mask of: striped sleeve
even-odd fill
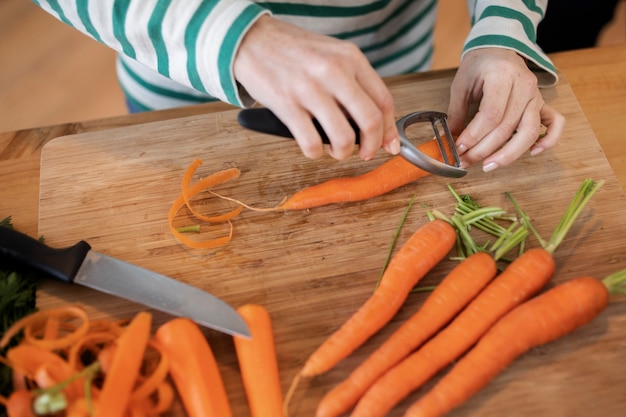
[[[552,62],[536,43],[536,33],[539,22],[543,19],[547,5],[547,0],[500,0],[496,1],[478,0],[467,0],[471,19],[472,27],[463,48],[463,55],[474,49],[488,47],[499,47],[514,50],[526,59],[529,67],[537,76],[540,87],[548,87],[556,84],[558,80],[557,72]]]
[[[240,42],[251,25],[261,16],[270,11],[249,0],[41,0],[33,0],[36,4],[60,20],[117,51],[125,57],[160,74],[194,90],[241,107],[251,105],[253,101],[237,83],[233,73],[233,61]]]

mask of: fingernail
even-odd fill
[[[494,170],[498,168],[498,164],[494,162],[489,162],[483,166],[483,171],[485,172],[489,172]]]
[[[457,145],[457,150],[458,154],[462,154],[467,151],[467,147],[466,145],[462,143]]]
[[[400,140],[397,138],[396,138],[390,143],[389,148],[389,152],[390,150],[391,154],[396,155],[400,153]]]
[[[531,149],[530,154],[531,156],[535,156],[539,154],[545,150],[541,147],[538,146]]]

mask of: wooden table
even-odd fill
[[[226,110],[233,108],[223,104],[207,104],[192,107],[85,122],[44,127],[0,134],[0,176],[2,183],[0,190],[0,217],[12,214],[15,227],[19,230],[34,236],[38,234],[38,220],[40,159],[42,147],[52,139],[70,134],[104,130],[120,127]],[[621,116],[626,110],[626,45],[563,53],[553,55],[554,62],[568,81],[587,117],[623,189],[626,189],[626,169],[624,162],[626,151],[621,144],[621,134],[625,131],[626,123]],[[387,80],[392,88],[408,83],[439,79],[452,76],[451,70],[399,77]],[[561,146],[573,146],[562,141]],[[603,409],[599,403],[598,410]]]

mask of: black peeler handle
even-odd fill
[[[259,132],[293,139],[294,137],[285,124],[281,122],[279,118],[270,110],[266,108],[252,108],[240,111],[238,115],[238,121],[240,125],[248,129]],[[313,123],[321,137],[323,143],[330,144],[330,141],[322,127],[316,119],[312,119]],[[355,143],[359,145],[359,128],[352,119],[348,119],[350,124],[356,133],[356,139]]]

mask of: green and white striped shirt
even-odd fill
[[[433,53],[433,32],[437,9],[437,0],[282,0],[272,1],[224,0],[32,0],[57,18],[118,52],[117,70],[121,86],[129,100],[139,107],[148,110],[183,106],[218,99],[242,107],[252,106],[253,100],[236,81],[233,74],[233,60],[244,34],[260,16],[267,14],[306,29],[352,42],[359,47],[382,77],[429,70]],[[467,0],[472,26],[462,53],[480,47],[501,47],[515,50],[526,58],[532,70],[538,75],[540,87],[556,84],[557,78],[554,66],[535,42],[536,29],[545,12],[547,0]]]

